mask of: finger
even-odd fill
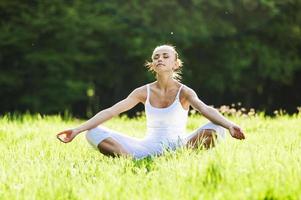
[[[243,131],[240,131],[240,136],[241,134],[242,139],[245,139],[245,135],[244,135]]]
[[[60,141],[65,143],[64,136],[63,138],[61,133],[60,135],[57,135],[57,139],[60,140]]]
[[[237,139],[241,139],[241,135],[240,134],[236,132],[235,135],[236,140]]]
[[[60,141],[64,143],[68,143],[70,140],[70,138],[69,140],[67,136],[66,138],[66,134],[60,134],[62,135],[58,135],[57,137]]]
[[[65,131],[61,132],[56,135],[59,136],[65,134]]]
[[[68,130],[64,131],[63,131],[57,134],[59,136],[63,135],[67,136],[71,135],[72,131]]]
[[[236,136],[238,137],[236,138],[241,140],[242,139],[241,135],[237,134]]]
[[[236,133],[236,134],[239,138],[240,139],[244,139],[244,135],[242,129],[238,127],[237,126]]]

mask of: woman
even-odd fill
[[[57,136],[59,140],[65,143],[71,142],[79,133],[88,130],[86,137],[89,143],[99,150],[102,154],[114,156],[129,156],[137,159],[154,155],[160,155],[166,150],[175,150],[176,148],[185,146],[189,148],[195,148],[201,145],[206,148],[214,146],[215,140],[224,139],[224,128],[228,129],[232,137],[239,139],[244,139],[245,137],[241,128],[221,115],[217,110],[207,105],[200,100],[194,90],[182,84],[177,80],[182,64],[174,47],[169,45],[163,45],[155,48],[152,57],[152,62],[147,63],[148,68],[156,73],[156,81],[152,83],[142,86],[134,90],[128,97],[109,108],[101,111],[93,117],[81,125],[79,127],[61,132]],[[99,125],[115,116],[132,108],[139,103],[145,104],[145,110],[147,122],[147,134],[145,138],[141,139],[127,136]],[[185,131],[189,108],[191,106],[198,111],[212,122],[199,128],[190,134],[186,136]]]

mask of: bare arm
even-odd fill
[[[216,109],[212,107],[207,105],[199,99],[197,95],[192,89],[188,88],[187,87],[185,91],[186,97],[191,106],[202,114],[207,118],[214,123],[222,126],[230,131],[231,136],[236,138],[239,139],[244,139],[245,137],[243,132],[239,126],[229,120],[219,113]]]
[[[119,115],[121,113],[131,109],[132,108],[140,102],[142,102],[143,96],[143,86],[141,87],[136,89],[131,93],[130,93],[128,97],[117,103],[111,107],[103,110],[99,112],[94,116],[79,126],[77,128],[64,131],[57,134],[58,139],[65,143],[70,142],[72,141],[75,136],[84,131],[89,130],[96,127],[101,124],[115,116]]]
[[[139,93],[139,89],[137,89],[133,91],[128,97],[117,103],[111,107],[103,110],[98,113],[93,117],[75,129],[79,133],[96,127],[100,124],[101,124],[115,116],[119,115],[121,113],[131,109],[132,108],[140,102]]]

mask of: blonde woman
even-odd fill
[[[178,79],[182,64],[174,47],[170,45],[163,45],[155,48],[152,55],[152,61],[147,64],[148,68],[156,74],[156,81],[142,86],[132,91],[129,96],[111,107],[103,110],[98,113],[93,117],[76,128],[70,129],[57,134],[57,138],[61,141],[65,143],[71,142],[76,136],[82,132],[87,131],[86,138],[90,144],[96,148],[105,155],[112,156],[127,156],[139,159],[147,156],[162,155],[165,150],[174,150],[181,147],[195,148],[201,146],[207,148],[214,146],[216,140],[223,139],[225,136],[224,128],[229,130],[230,135],[237,139],[244,139],[245,137],[241,128],[221,115],[217,110],[207,105],[199,99],[194,90],[179,82]],[[147,122],[147,134],[143,139],[133,138],[100,125],[104,122],[136,106],[139,103],[144,103]],[[185,134],[186,124],[190,106],[196,110],[212,122],[202,126],[189,134]]]

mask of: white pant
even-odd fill
[[[202,130],[207,129],[211,129],[215,131],[217,135],[217,140],[219,141],[225,139],[225,129],[220,126],[210,122],[201,127],[197,129],[191,133],[182,137],[180,137],[176,140],[163,140],[165,141],[145,138],[141,139],[133,137],[128,136],[119,132],[114,131],[102,126],[89,130],[86,134],[86,138],[91,145],[96,148],[100,142],[109,137],[113,139],[117,142],[135,158],[138,159],[149,156],[155,155],[159,155],[163,154],[164,150],[168,149],[170,150],[174,150],[185,145],[192,138]]]

